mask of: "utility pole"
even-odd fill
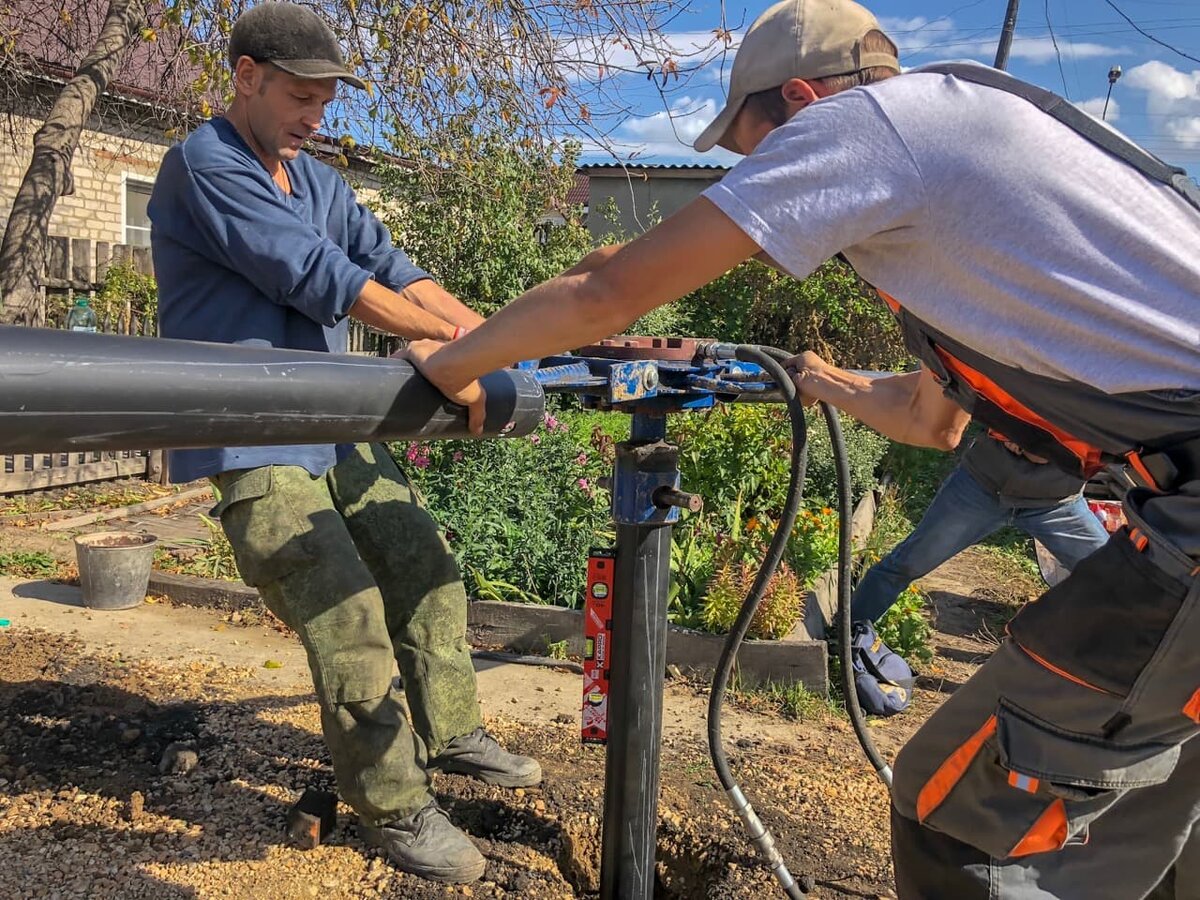
[[[1018,14],[1019,0],[1008,0],[1007,9],[1000,39],[998,44],[994,67],[1001,70],[1006,69]]]
[[[1110,68],[1108,75],[1108,88],[1102,113],[1102,120],[1105,120],[1108,107],[1114,85],[1121,76],[1122,72],[1120,65],[1115,65]]]

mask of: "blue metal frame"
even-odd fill
[[[641,360],[627,361],[567,354],[519,364],[519,368],[530,371],[547,393],[572,393],[578,395],[584,407],[632,414],[643,413],[662,415],[669,412],[710,409],[718,402],[782,402],[782,395],[769,375],[759,365],[734,360],[708,361]]]

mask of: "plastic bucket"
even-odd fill
[[[146,594],[157,540],[156,536],[127,532],[111,531],[79,536],[74,538],[84,606],[95,609],[110,610],[131,608],[142,604]]]

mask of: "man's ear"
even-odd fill
[[[258,91],[264,72],[264,67],[258,64],[252,57],[244,55],[238,58],[234,66],[235,90],[239,93],[254,93]]]
[[[780,89],[785,100],[792,104],[797,105],[801,108],[818,99],[822,96],[808,81],[798,78],[792,78],[783,84]]]

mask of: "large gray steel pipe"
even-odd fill
[[[407,439],[470,437],[465,408],[450,403],[406,361],[238,345],[77,333],[9,326],[0,328],[0,453],[302,444]],[[539,423],[544,409],[544,391],[529,373],[506,369],[484,378],[488,396],[485,437],[529,434]]]

